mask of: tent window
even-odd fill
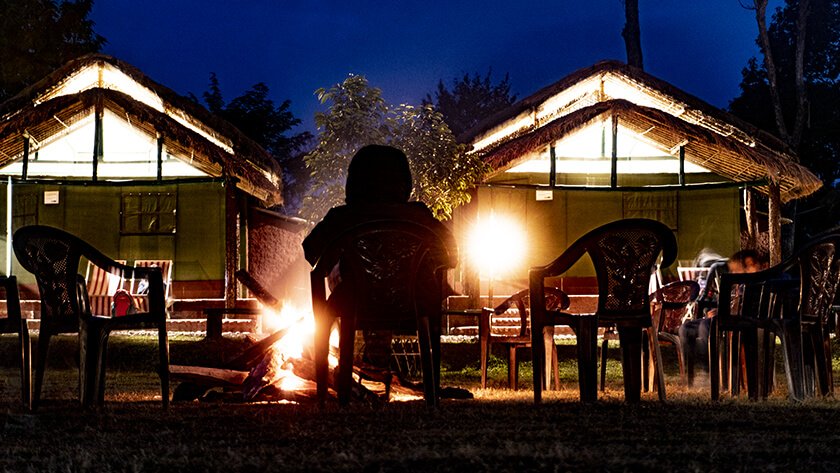
[[[659,221],[667,225],[673,230],[677,230],[678,224],[678,201],[677,192],[674,191],[670,192],[626,192],[622,193],[623,199],[623,218],[646,218]]]
[[[134,192],[122,194],[121,202],[121,234],[171,234],[176,232],[176,207],[177,195],[173,192]]]

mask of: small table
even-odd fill
[[[257,308],[238,307],[230,308],[205,308],[203,311],[207,320],[206,331],[206,338],[219,338],[222,336],[223,316],[227,314],[256,315],[260,314],[261,310]]]
[[[464,316],[468,316],[478,318],[481,316],[483,309],[477,309],[471,308],[469,309],[446,309],[442,312],[446,322],[445,330],[444,334],[449,335],[451,331],[450,322],[450,315]]]

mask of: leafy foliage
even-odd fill
[[[806,122],[798,152],[802,164],[817,174],[827,186],[800,204],[797,231],[807,237],[840,224],[840,207],[837,203],[840,192],[832,186],[840,177],[840,69],[840,0],[811,0],[805,41],[804,76],[807,104]],[[795,105],[794,56],[798,0],[786,0],[785,5],[774,12],[768,32],[776,66],[778,82],[786,124],[791,125]],[[742,72],[741,94],[730,102],[730,111],[772,134],[777,133],[767,77],[763,62],[752,57]]]
[[[367,144],[390,144],[403,150],[408,157],[414,179],[413,197],[427,204],[438,218],[448,218],[455,207],[469,201],[469,189],[478,184],[487,166],[473,155],[466,154],[466,147],[457,143],[442,115],[429,105],[418,107],[407,105],[392,106],[383,99],[380,90],[369,85],[364,76],[351,75],[346,80],[327,89],[318,89],[316,94],[321,102],[329,105],[329,111],[316,113],[315,122],[320,131],[315,149],[304,157],[312,179],[310,190],[304,201],[302,216],[313,221],[319,221],[329,209],[343,202],[347,168],[352,157],[358,149]]]
[[[98,52],[106,41],[93,30],[94,22],[88,18],[94,0],[3,0],[0,4],[0,64],[0,102],[12,97],[26,87],[43,78],[54,70],[70,60],[87,53]]]
[[[310,132],[291,134],[291,130],[300,124],[300,120],[289,111],[290,101],[286,100],[277,106],[269,97],[269,87],[263,83],[257,83],[240,96],[235,98],[226,104],[223,98],[216,75],[211,72],[208,90],[202,94],[204,101],[210,111],[230,122],[272,154],[283,168],[284,190],[284,198],[286,210],[295,210],[300,204],[300,198],[307,183],[307,176],[301,151],[312,139]]]
[[[482,79],[477,73],[473,75],[465,74],[462,78],[453,80],[451,90],[447,88],[442,80],[439,81],[434,98],[429,93],[423,101],[423,105],[433,104],[437,110],[441,113],[453,134],[458,137],[476,125],[480,120],[508,107],[516,101],[516,94],[511,94],[509,76],[506,74],[503,80],[494,85],[491,79],[492,70],[488,72]]]

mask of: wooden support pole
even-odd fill
[[[612,119],[612,142],[611,165],[611,179],[610,184],[611,188],[617,188],[617,166],[618,154],[617,145],[618,123],[618,119],[617,115],[613,112]]]
[[[768,219],[769,223],[769,242],[768,246],[770,265],[773,266],[781,262],[782,249],[781,240],[781,208],[780,187],[778,182],[772,180],[768,183],[769,191]]]
[[[28,176],[29,155],[30,151],[30,135],[24,131],[23,138],[23,153],[22,170],[21,179],[26,180]]]
[[[746,235],[745,248],[752,249],[756,249],[758,242],[758,229],[757,218],[756,197],[751,188],[747,187],[744,191],[744,206],[746,221]]]
[[[104,153],[103,139],[104,141],[103,130],[104,104],[101,95],[96,99],[94,115],[94,144],[92,166],[92,181],[98,181],[98,163],[102,161]]]
[[[157,181],[162,181],[162,171],[163,155],[164,141],[162,133],[158,133],[157,136]]]
[[[553,189],[556,185],[556,171],[557,173],[556,164],[556,152],[553,143],[550,147],[550,165],[549,186]]]
[[[679,148],[679,186],[685,186],[686,183],[685,178],[685,146],[681,145]]]
[[[233,308],[236,306],[237,294],[237,282],[235,277],[235,273],[238,268],[239,256],[239,208],[237,200],[237,192],[235,179],[227,177],[225,181],[225,283],[224,291],[225,295],[225,308]]]

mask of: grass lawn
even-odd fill
[[[564,362],[561,369],[563,390],[546,393],[544,405],[533,406],[528,366],[523,367],[521,391],[505,390],[506,368],[501,360],[494,363],[491,372],[493,389],[479,390],[477,345],[468,343],[445,345],[443,385],[467,387],[476,397],[471,400],[444,400],[439,410],[430,411],[420,402],[391,403],[377,410],[357,404],[343,410],[331,405],[323,410],[311,405],[207,402],[174,403],[167,413],[160,408],[158,378],[143,367],[154,363],[155,343],[150,336],[114,337],[111,344],[106,407],[91,412],[78,408],[76,385],[75,337],[61,337],[52,349],[41,408],[34,414],[23,414],[17,400],[18,374],[12,363],[13,338],[3,335],[0,340],[3,418],[0,471],[272,471],[735,471],[758,470],[795,471],[837,471],[840,467],[840,401],[818,400],[795,404],[786,399],[781,371],[777,376],[779,390],[766,402],[727,398],[712,404],[705,384],[690,391],[680,385],[674,355],[667,356],[668,403],[660,404],[653,393],[645,393],[639,405],[624,405],[617,349],[611,350],[607,390],[593,406],[577,403],[576,363]],[[173,364],[213,364],[238,345],[232,341],[229,346],[209,345],[189,336],[171,340]],[[561,359],[570,359],[574,346],[561,344]]]

